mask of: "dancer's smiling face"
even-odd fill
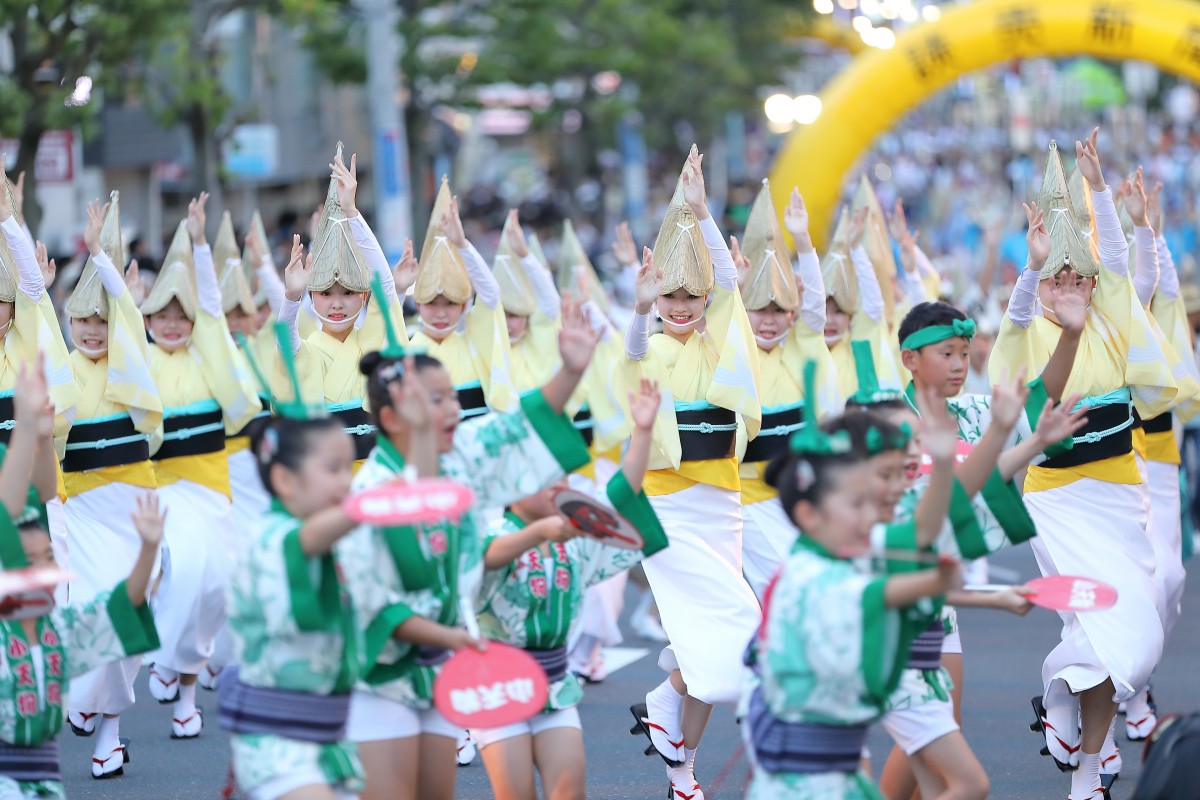
[[[658,313],[664,322],[679,326],[686,326],[695,322],[702,318],[707,300],[707,295],[693,295],[686,289],[682,287],[668,294],[661,295],[657,301]]]
[[[188,317],[178,299],[174,298],[161,310],[148,316],[147,325],[156,344],[163,349],[172,352],[186,346],[192,334],[193,322]]]
[[[366,301],[366,293],[352,291],[336,282],[324,290],[310,292],[313,307],[322,319],[323,327],[331,332],[339,332],[347,330],[354,322]]]
[[[827,345],[831,346],[844,339],[848,332],[851,319],[850,315],[841,310],[832,297],[826,300],[826,322],[823,334]]]
[[[525,335],[528,329],[529,323],[529,316],[514,314],[505,312],[506,322],[510,343],[515,344],[520,341]]]
[[[786,333],[790,329],[795,317],[794,311],[786,311],[778,306],[774,301],[762,309],[747,312],[749,317],[754,335],[761,340],[772,340]],[[774,349],[778,343],[763,348],[769,350]]]
[[[793,508],[793,520],[806,535],[840,558],[855,558],[869,553],[871,528],[879,521],[879,507],[876,482],[874,478],[875,466],[868,461],[827,468],[827,475],[820,481],[824,485],[818,497],[799,501]]]
[[[94,361],[98,360],[107,354],[108,342],[108,323],[96,313],[85,318],[70,318],[70,325],[71,337],[76,346],[84,356]]]
[[[915,350],[902,350],[901,355],[902,362],[912,375],[918,389],[925,386],[936,386],[944,398],[953,398],[959,394],[968,373],[970,344],[969,340],[962,336],[954,336],[943,341],[927,345]]]

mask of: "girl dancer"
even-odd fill
[[[0,797],[15,800],[26,798],[64,798],[56,737],[62,726],[70,680],[88,671],[144,652],[159,645],[151,614],[145,604],[147,588],[163,533],[163,518],[153,494],[139,495],[132,520],[142,542],[127,578],[87,602],[65,607],[48,606],[43,616],[0,620],[0,644],[5,662],[0,695]],[[52,448],[53,415],[46,412],[48,400],[41,362],[36,369],[20,371],[14,403],[18,424],[12,436],[12,447],[0,472],[0,489],[7,508],[0,509],[0,569],[55,567],[50,538],[39,522],[39,509],[31,508],[14,522],[7,507],[27,494],[35,451]],[[128,760],[127,739],[116,744],[114,776]]]
[[[346,574],[357,576],[350,587],[359,624],[365,632],[364,673],[352,696],[347,734],[359,747],[368,778],[363,800],[448,800],[454,796],[456,739],[461,732],[432,707],[432,684],[450,651],[479,644],[458,627],[461,601],[473,604],[482,568],[482,540],[474,515],[469,513],[458,523],[375,529],[363,527],[338,545],[338,554]],[[500,507],[540,491],[588,461],[586,449],[563,411],[591,358],[596,336],[579,311],[570,303],[563,306],[563,328],[558,337],[562,367],[544,387],[521,398],[519,413],[490,415],[459,425],[459,407],[448,370],[429,355],[417,354],[412,369],[432,399],[434,414],[430,425],[413,427],[391,405],[388,387],[406,373],[397,336],[384,354],[369,354],[362,364],[374,417],[383,435],[355,481],[355,488],[366,488],[402,477],[411,462],[421,475],[442,474],[474,489],[477,508]],[[413,463],[411,450],[422,436],[434,436],[440,456],[435,463]]]
[[[126,516],[139,497],[158,486],[150,458],[150,439],[161,440],[163,409],[148,363],[148,350],[141,316],[116,264],[123,258],[117,192],[103,209],[97,201],[89,204],[84,240],[91,256],[65,307],[75,348],[70,361],[81,394],[77,417],[66,443],[62,468],[67,501],[64,507],[70,552],[76,557],[71,584],[71,603],[89,602],[119,580],[143,544],[135,523]],[[119,733],[119,715],[134,704],[134,683],[142,661],[137,657],[110,662],[74,681],[68,720],[77,735],[98,733],[91,764],[92,777],[102,778],[121,773],[124,759]]]
[[[509,369],[510,357],[506,318],[500,300],[500,289],[493,274],[474,247],[468,242],[459,217],[457,198],[451,196],[448,183],[444,177],[429,221],[413,293],[422,327],[412,336],[412,345],[440,361],[448,369],[461,405],[463,419],[486,414],[490,409],[512,411],[515,399]]]
[[[641,488],[649,455],[651,431],[660,399],[656,386],[644,381],[638,395],[629,397],[634,426],[633,439],[618,472],[606,486],[606,501],[635,526],[645,541],[641,552],[618,548],[582,535],[554,507],[555,486],[512,504],[502,523],[491,526],[484,550],[485,575],[479,604],[481,630],[490,638],[527,649],[543,665],[552,684],[546,709],[529,721],[503,728],[474,730],[495,796],[501,800],[534,800],[534,766],[540,774],[546,797],[561,800],[585,797],[584,751],[577,705],[583,696],[578,679],[567,671],[567,635],[583,604],[585,590],[668,546],[666,538]]]
[[[1132,451],[1132,411],[1135,406],[1145,420],[1169,408],[1178,390],[1130,283],[1125,243],[1109,189],[1104,182],[1096,147],[1097,128],[1085,143],[1076,142],[1078,167],[1090,188],[1103,255],[1099,259],[1092,241],[1081,236],[1079,221],[1073,217],[1056,146],[1052,141],[1040,204],[1026,209],[1030,222],[1030,267],[1020,276],[994,349],[991,372],[1021,363],[1036,367],[1045,361],[1060,332],[1052,305],[1042,299],[1043,316],[1034,318],[1034,302],[1053,285],[1074,284],[1091,302],[1068,387],[1084,396],[1090,421],[1070,451],[1029,469],[1023,498],[1040,531],[1032,546],[1043,574],[1085,575],[1115,586],[1122,600],[1118,606],[1099,614],[1065,614],[1062,640],[1043,664],[1044,698],[1034,699],[1038,725],[1045,732],[1048,751],[1062,770],[1072,770],[1072,800],[1095,800],[1103,795],[1100,775],[1101,751],[1114,721],[1116,702],[1132,698],[1147,682],[1162,653],[1163,630],[1155,605],[1154,554],[1146,534],[1147,515],[1139,487],[1140,478]]]
[[[403,328],[393,274],[373,233],[356,207],[356,155],[352,155],[349,167],[343,162],[340,141],[331,168],[331,180],[312,249],[305,259],[298,235],[294,237],[291,259],[284,273],[285,300],[278,316],[291,329],[291,346],[305,397],[322,397],[328,410],[341,421],[347,432],[354,436],[356,461],[364,461],[374,444],[375,430],[363,405],[363,380],[355,367],[363,354],[381,346],[385,339],[381,306],[388,305],[403,335]],[[301,300],[307,293],[322,327],[301,340],[300,331]],[[378,275],[384,293],[373,303],[367,304],[372,275]],[[277,366],[273,377],[281,383],[275,397],[288,397],[287,376]]]
[[[735,445],[739,424],[744,424],[749,440],[757,434],[762,413],[755,340],[737,289],[737,271],[724,240],[706,206],[701,157],[693,146],[652,253],[647,247],[637,281],[637,307],[626,340],[625,370],[658,382],[664,396],[655,430],[646,492],[672,542],[671,550],[643,562],[670,644],[658,661],[669,677],[630,710],[636,720],[632,733],[646,733],[654,751],[666,761],[670,796],[703,797],[694,773],[694,757],[714,702],[736,702],[743,669],[738,656],[758,623],[758,602],[742,575],[742,507]],[[666,332],[650,336],[650,312],[656,307]]]
[[[801,380],[802,365],[813,359],[818,366],[819,407],[836,413],[841,405],[833,361],[821,335],[825,326],[825,292],[820,265],[808,233],[808,214],[798,190],[794,190],[783,218],[797,246],[795,273],[788,263],[787,250],[765,179],[749,215],[741,248],[733,238],[733,257],[739,268],[742,297],[758,347],[764,420],[758,436],[746,445],[740,472],[744,522],[743,539],[743,573],[760,602],[766,587],[790,551],[796,531],[776,500],[777,493],[762,480],[768,463],[786,450],[789,435],[803,426],[804,395]]]
[[[242,429],[262,408],[223,318],[218,282],[204,233],[206,193],[189,203],[188,219],[179,226],[158,278],[141,308],[151,340],[149,366],[164,406],[164,436],[153,457],[161,502],[170,512],[162,558],[162,576],[153,605],[163,647],[155,653],[149,679],[151,695],[163,703],[174,701],[171,734],[174,739],[195,738],[202,731],[202,715],[195,705],[195,679],[212,654],[216,634],[224,622],[226,589],[234,545],[230,515],[230,485],[225,436]]]

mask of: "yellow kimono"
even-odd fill
[[[844,399],[850,397],[859,389],[851,341],[864,340],[871,343],[880,383],[883,387],[900,389],[903,385],[899,357],[898,342],[890,334],[877,278],[865,251],[860,247],[855,247],[850,253],[860,289],[858,296],[859,305],[852,317],[848,332],[829,348],[837,378],[838,389]]]
[[[507,412],[515,409],[517,398],[510,369],[511,355],[504,312],[498,302],[493,309],[476,299],[465,312],[460,327],[439,341],[418,330],[411,338],[412,347],[427,353],[441,362],[448,371],[462,405],[461,415],[465,419],[487,413],[488,409]]]

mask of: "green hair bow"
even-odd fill
[[[868,340],[853,340],[851,345],[858,385],[857,390],[849,401],[860,406],[869,406],[904,399],[903,393],[895,389],[882,389],[879,384],[872,347]]]

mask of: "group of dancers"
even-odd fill
[[[602,644],[612,642],[627,570],[641,563],[669,643],[657,657],[665,678],[632,704],[632,734],[664,762],[670,798],[702,800],[696,755],[714,703],[735,703],[753,769],[751,798],[985,798],[989,781],[960,731],[962,661],[955,606],[1028,612],[1022,589],[964,590],[962,574],[1001,548],[1030,541],[1043,575],[1082,575],[1116,587],[1120,601],[1107,612],[1063,614],[1063,637],[1044,662],[1035,726],[1052,761],[1070,776],[1070,800],[1100,800],[1122,767],[1115,720],[1122,702],[1128,740],[1146,739],[1156,722],[1148,685],[1179,612],[1182,583],[1178,432],[1200,405],[1200,375],[1156,196],[1137,173],[1109,188],[1093,135],[1077,144],[1071,182],[1052,142],[1041,195],[1026,206],[1029,252],[991,346],[989,394],[966,393],[977,323],[938,297],[941,282],[899,213],[892,220],[900,267],[878,201],[864,180],[821,260],[798,191],[779,216],[764,183],[741,238],[727,241],[707,208],[702,156],[692,147],[654,245],[638,254],[624,225],[615,248],[636,293],[624,333],[581,247],[564,246],[558,282],[511,212],[491,267],[467,239],[447,182],[442,182],[419,259],[410,245],[392,268],[356,205],[356,159],[337,152],[311,248],[295,238],[286,268],[276,270],[257,214],[240,251],[227,213],[209,247],[204,194],[191,201],[151,289],[122,250],[118,197],[88,206],[87,263],[58,320],[45,289],[54,269],[21,221],[19,193],[0,191],[1,435],[7,446],[0,469],[0,565],[5,571],[56,563],[70,572],[47,614],[7,613],[0,625],[0,799],[63,797],[56,738],[64,719],[76,735],[94,737],[93,778],[122,776],[130,748],[119,727],[143,662],[173,739],[194,739],[215,721],[232,732],[232,781],[249,800],[452,798],[464,748],[478,748],[496,798],[534,798],[536,770],[547,798],[585,796],[584,750],[578,705]],[[465,732],[437,710],[433,685],[451,654],[492,640],[525,649],[547,674],[547,706],[525,723]],[[475,502],[463,516],[430,524],[386,526],[357,522],[343,501],[373,487],[442,476],[470,488]],[[587,493],[639,532],[641,550],[618,547],[578,529],[554,504],[564,487]],[[897,743],[875,785],[864,737],[878,720]],[[196,686],[218,690],[219,714],[201,712]],[[404,321],[407,293],[418,314]]]

